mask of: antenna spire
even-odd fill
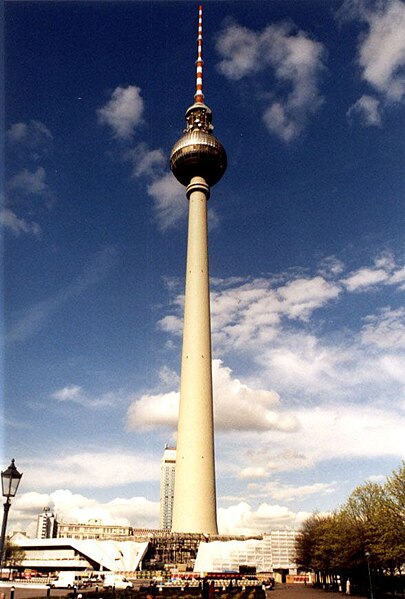
[[[203,83],[203,70],[202,47],[202,5],[199,6],[198,26],[197,49],[196,74],[196,92],[194,98],[196,103],[204,104]]]

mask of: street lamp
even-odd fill
[[[370,559],[370,554],[367,550],[365,553],[366,561],[367,559],[368,573],[369,578],[370,594],[370,599],[374,599],[373,594],[372,582],[371,573],[369,557]]]
[[[10,465],[6,470],[1,472],[2,494],[6,499],[4,506],[4,510],[1,534],[0,549],[0,575],[1,577],[4,552],[4,548],[8,514],[11,503],[10,498],[15,496],[23,473],[19,473],[15,465],[15,461],[13,458]]]

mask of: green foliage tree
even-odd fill
[[[25,558],[25,552],[19,547],[14,544],[8,538],[5,543],[4,554],[4,566],[11,570],[15,568],[20,565]]]
[[[384,485],[368,482],[356,488],[345,503],[336,513],[322,516],[316,513],[305,521],[297,537],[296,550],[296,558],[298,566],[307,571],[314,571],[318,582],[333,581],[340,580],[342,589],[347,578],[363,587],[363,591],[368,588],[368,566],[370,565],[377,587],[387,574],[395,575],[397,580],[405,560],[405,464],[397,470],[395,470]]]

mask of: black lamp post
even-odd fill
[[[367,561],[368,573],[369,579],[370,595],[370,599],[374,599],[373,593],[372,582],[371,573],[369,557],[370,559],[370,554],[367,550],[365,553],[365,556]]]
[[[23,473],[19,473],[15,465],[15,461],[13,458],[10,465],[6,470],[1,472],[2,494],[6,499],[4,506],[3,522],[2,523],[0,547],[0,575],[1,577],[4,554],[5,539],[8,515],[11,503],[10,498],[15,496]]]

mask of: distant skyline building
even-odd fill
[[[57,522],[56,517],[49,507],[44,507],[42,513],[38,515],[37,519],[37,523],[36,538],[44,539],[45,538],[55,538],[57,535]]]
[[[160,480],[160,529],[167,530],[171,530],[173,510],[174,492],[176,465],[176,448],[167,446],[166,444],[161,463]]]
[[[186,193],[189,203],[189,211],[185,295],[179,414],[177,438],[177,456],[172,528],[173,532],[217,534],[213,407],[210,308],[208,257],[207,204],[210,195],[210,188],[220,180],[226,169],[227,163],[226,153],[221,143],[213,136],[212,111],[204,102],[203,84],[202,33],[202,6],[199,10],[196,71],[196,91],[193,105],[186,110],[186,128],[184,134],[173,147],[170,159],[171,170],[178,181],[186,187]]]

